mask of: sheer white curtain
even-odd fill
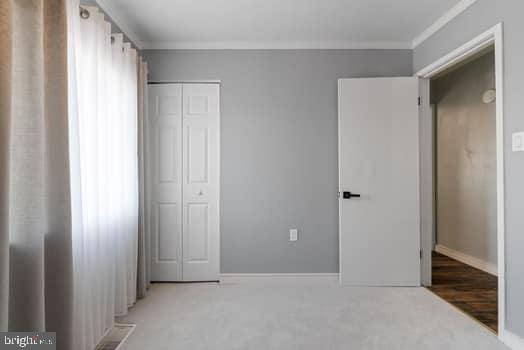
[[[70,98],[73,109],[70,114],[71,124],[71,158],[80,160],[71,166],[71,177],[80,180],[73,184],[73,220],[74,300],[75,350],[93,349],[104,334],[113,324],[114,316],[123,315],[136,300],[137,292],[138,218],[138,147],[137,52],[124,42],[121,34],[111,36],[111,27],[96,7],[85,7],[84,16],[73,16],[71,24],[71,43],[74,49],[70,56],[75,61],[70,64],[77,69],[71,72]]]

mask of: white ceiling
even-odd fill
[[[97,0],[100,5],[139,47],[144,48],[344,48],[410,48],[437,30],[439,26],[472,4],[476,0]]]

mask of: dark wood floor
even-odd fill
[[[428,288],[431,291],[496,332],[498,327],[498,310],[497,277],[482,271],[438,253],[433,252],[432,271],[432,286]]]

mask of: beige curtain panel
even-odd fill
[[[0,5],[0,218],[0,281],[0,331],[37,331],[52,330],[58,333],[58,349],[71,349],[72,288],[71,211],[70,201],[68,139],[67,31],[66,0],[39,0],[35,1],[1,0]]]

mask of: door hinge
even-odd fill
[[[423,251],[422,250],[418,251],[420,252],[420,258],[422,261],[423,255]]]
[[[418,106],[421,106],[421,97],[418,97]]]

